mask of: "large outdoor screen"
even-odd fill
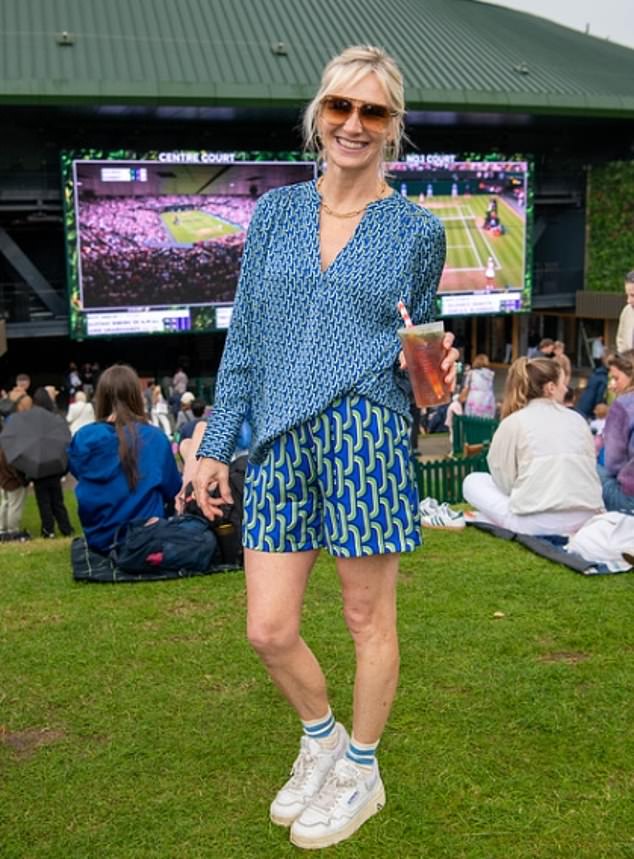
[[[495,156],[434,155],[410,155],[406,160],[389,165],[390,182],[398,192],[437,215],[445,226],[447,242],[447,258],[437,294],[437,311],[440,316],[467,316],[477,314],[504,314],[529,311],[531,306],[531,278],[530,241],[532,210],[531,164],[527,159]]]
[[[309,180],[315,176],[315,164],[293,154],[249,153],[218,153],[190,151],[135,153],[66,152],[62,155],[70,305],[70,335],[77,339],[153,333],[209,332],[229,326],[247,228],[259,197],[271,188]]]

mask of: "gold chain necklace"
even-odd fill
[[[349,212],[337,212],[330,208],[325,201],[321,192],[324,177],[322,175],[317,182],[316,187],[321,199],[321,207],[326,213],[334,217],[342,219],[352,218],[364,212],[368,205],[376,200],[370,201],[360,208]],[[384,196],[387,186],[385,181],[383,180],[380,186],[377,199],[379,199]]]

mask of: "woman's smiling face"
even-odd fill
[[[321,112],[318,119],[318,130],[326,162],[330,166],[334,165],[343,170],[363,171],[376,164],[377,169],[382,159],[385,144],[389,138],[394,136],[394,121],[391,117],[384,130],[379,131],[368,128],[362,121],[358,108],[360,104],[382,105],[391,110],[386,94],[376,75],[372,71],[355,84],[339,87],[336,93],[327,93],[345,99],[350,99],[356,108],[340,121],[328,119]]]

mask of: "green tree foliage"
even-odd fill
[[[625,274],[634,268],[634,161],[624,162],[614,162],[591,169],[589,185],[588,206],[587,289],[595,291],[606,291],[613,292],[621,290]]]

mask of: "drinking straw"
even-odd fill
[[[402,299],[397,302],[397,307],[400,314],[403,320],[405,327],[413,327],[413,323],[406,308],[405,304]]]

